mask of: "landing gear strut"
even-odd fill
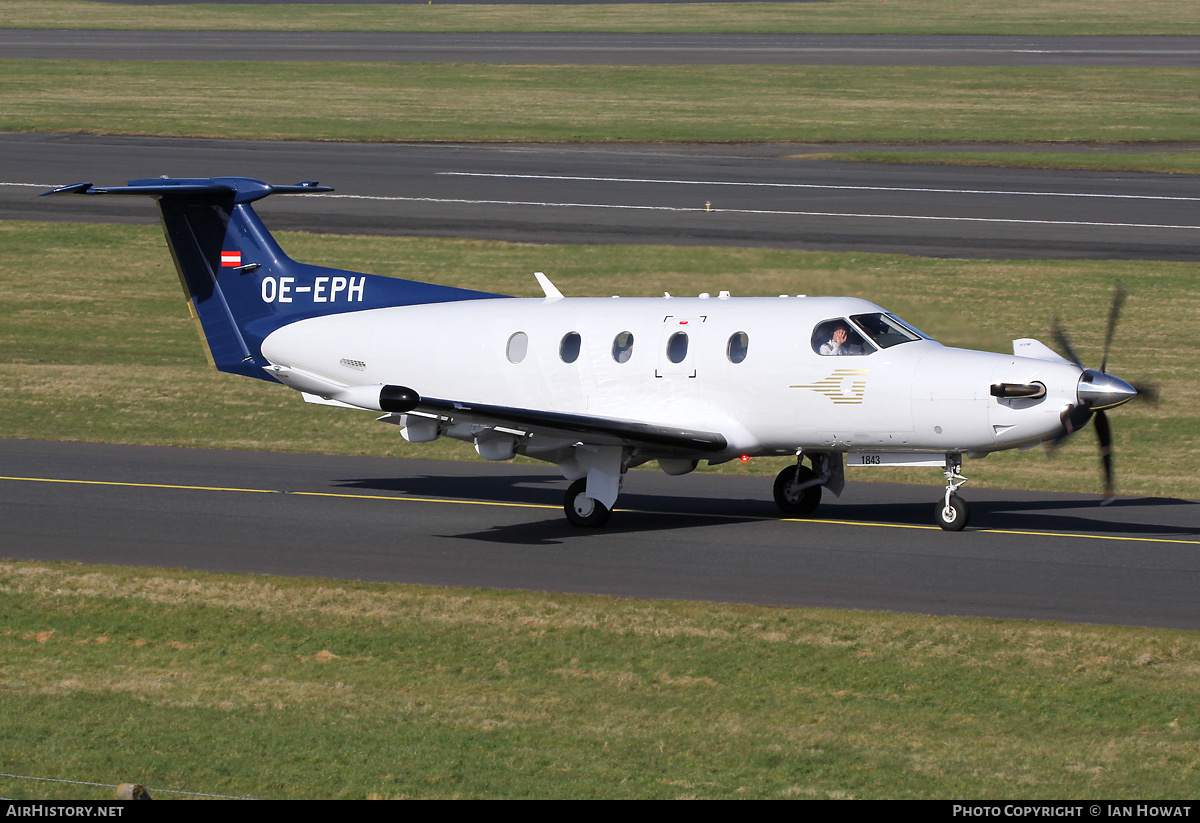
[[[946,462],[944,472],[947,484],[943,501],[936,507],[935,520],[942,529],[950,531],[959,531],[966,527],[969,519],[969,508],[963,499],[956,494],[957,490],[969,480],[960,474],[961,464],[961,455],[946,455]]]

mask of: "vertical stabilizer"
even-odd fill
[[[164,232],[194,319],[198,322],[211,362],[219,370],[268,380],[260,344],[271,332],[290,323],[315,316],[386,307],[488,298],[498,295],[298,263],[284,253],[251,207],[252,202],[272,194],[309,194],[333,190],[310,183],[279,187],[248,178],[154,179],[130,181],[127,186],[103,188],[84,183],[61,187],[45,194],[116,195],[150,196],[158,200]]]

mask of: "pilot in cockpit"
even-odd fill
[[[819,354],[827,356],[848,355],[861,355],[865,353],[862,338],[855,332],[850,330],[845,322],[835,322],[826,325],[825,333],[816,336],[818,340],[824,339],[817,350]]]

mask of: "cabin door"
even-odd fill
[[[668,315],[664,320],[657,360],[656,378],[696,378],[697,374],[695,353],[699,342],[706,317],[682,317]]]

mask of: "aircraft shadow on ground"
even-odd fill
[[[379,492],[389,492],[417,496],[453,499],[527,503],[541,505],[562,505],[566,484],[558,475],[497,475],[480,476],[456,476],[424,475],[405,477],[369,478],[335,481],[340,488]]]
[[[571,525],[561,516],[552,516],[540,521],[492,526],[480,531],[441,535],[439,536],[504,544],[534,546],[570,543],[574,546],[580,545],[579,541],[594,537],[612,538],[624,535],[642,535],[657,532],[665,532],[691,528],[730,525],[761,520],[757,517],[722,516],[718,519],[699,517],[685,514],[618,510],[604,527],[597,529],[579,528]],[[605,542],[610,549],[615,545],[610,542]],[[587,545],[589,551],[593,550],[593,545]]]
[[[1046,500],[968,500],[972,512],[970,530],[1050,531],[1152,536],[1192,536],[1200,534],[1200,525],[1169,525],[1159,522],[1132,522],[1109,514],[1125,510],[1131,515],[1148,508],[1200,506],[1196,501],[1165,498],[1124,498],[1102,509],[1095,498],[1059,499]],[[757,498],[701,498],[626,492],[621,498],[613,518],[601,531],[606,534],[635,533],[755,521],[782,517],[771,501]],[[430,476],[349,479],[338,482],[340,487],[436,498],[478,500],[562,506],[565,483],[559,476],[519,474],[458,477]],[[937,497],[901,502],[844,503],[828,498],[814,514],[799,518],[804,519],[931,526]],[[508,543],[552,543],[597,532],[570,526],[560,515],[539,522],[500,526],[477,534],[457,535]]]
[[[562,506],[568,483],[557,475],[494,475],[471,477],[453,477],[422,475],[410,477],[368,478],[336,481],[339,487],[431,497]],[[747,497],[692,497],[672,495],[659,495],[626,491],[621,496],[617,505],[618,510],[688,514],[709,514],[724,517],[744,517],[757,518],[778,516],[779,512],[769,498]]]
[[[1101,507],[1097,499],[1061,499],[1028,501],[975,500],[968,497],[967,502],[970,509],[970,530],[1039,531],[1122,535],[1187,536],[1200,535],[1200,526],[1170,525],[1159,522],[1141,522],[1113,517],[1109,513],[1127,508],[1133,516],[1133,509],[1177,505],[1200,506],[1194,502],[1164,498],[1134,499],[1114,502],[1110,507]],[[913,503],[825,503],[810,517],[815,520],[830,520],[924,526],[931,526],[938,502],[935,498],[925,502]]]

